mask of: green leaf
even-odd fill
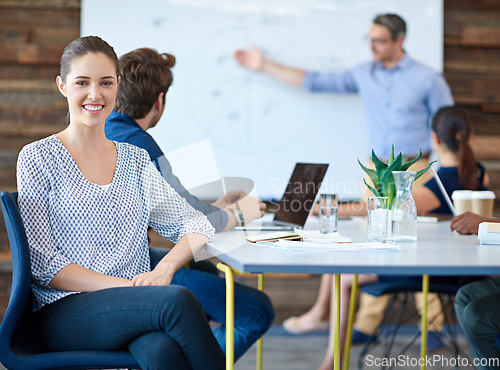
[[[380,160],[375,154],[373,148],[372,150],[372,160],[375,166],[377,173],[381,170],[387,169],[388,165]]]
[[[368,185],[365,179],[363,179],[364,182],[367,187],[372,191],[375,196],[380,197],[382,196],[379,191],[372,187],[373,186]]]
[[[395,159],[393,163],[385,170],[379,181],[380,181],[381,185],[390,177],[392,178],[392,171],[400,171],[402,166],[402,159],[403,155],[400,153]]]
[[[379,178],[376,171],[374,169],[370,169],[364,166],[358,159],[358,162],[359,164],[366,173],[367,173],[371,180],[373,184],[376,188],[380,188],[379,179]]]
[[[392,164],[386,170],[380,180],[381,193],[385,196],[389,198],[389,203],[392,207],[392,202],[394,198],[396,193],[396,189],[393,176],[392,175],[392,171],[399,171],[401,167],[403,155],[400,153],[396,158]]]
[[[392,148],[390,156],[388,162],[389,167],[394,161],[394,145],[392,145]]]
[[[422,176],[423,174],[429,170],[432,165],[432,164],[436,162],[436,160],[429,163],[429,164],[425,169],[418,171],[415,177],[415,180]]]
[[[416,158],[415,158],[411,161],[407,163],[402,166],[402,171],[406,171],[409,167],[421,159],[422,153],[420,149],[419,152],[419,153]]]

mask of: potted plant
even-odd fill
[[[358,162],[362,168],[369,176],[374,186],[370,186],[364,178],[363,180],[366,186],[372,191],[375,196],[382,197],[388,197],[389,205],[389,209],[392,209],[392,205],[396,194],[396,188],[392,172],[395,171],[405,171],[412,165],[421,159],[422,153],[420,149],[418,156],[409,162],[406,161],[406,155],[401,153],[396,157],[394,157],[394,146],[392,146],[391,154],[387,163],[380,160],[372,149],[372,160],[375,166],[375,169],[370,169],[366,167],[358,160]],[[435,161],[433,161],[424,169],[416,173],[415,180],[424,174],[431,166]]]

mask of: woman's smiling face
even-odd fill
[[[115,102],[119,80],[116,74],[116,67],[112,60],[103,53],[89,53],[77,58],[71,64],[70,72],[67,75],[65,80],[58,76],[56,82],[61,93],[67,98],[70,115],[70,123],[81,124],[91,127],[102,125],[113,109]]]

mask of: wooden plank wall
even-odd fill
[[[25,144],[61,130],[65,126],[66,105],[56,88],[54,80],[58,72],[59,59],[65,45],[79,35],[80,21],[80,0],[0,0],[0,190],[15,190],[15,165],[18,152]],[[485,164],[492,180],[492,187],[497,193],[496,215],[500,212],[500,0],[445,0],[444,47],[444,73],[450,84],[457,103],[468,108],[475,122],[474,148],[478,156]],[[3,223],[0,219],[0,250],[6,250],[7,244]]]
[[[80,35],[80,0],[0,0],[0,7],[0,190],[12,191],[16,189],[15,168],[18,153],[25,144],[47,136],[64,128],[67,111],[66,103],[56,88],[55,79],[58,73],[60,57],[65,46]],[[0,250],[8,248],[3,218],[0,222]]]
[[[474,124],[473,148],[479,160],[484,164],[491,179],[491,187],[496,193],[495,215],[500,216],[500,1],[490,0],[445,0],[444,47],[444,72],[452,90],[456,104],[464,106],[470,111]]]

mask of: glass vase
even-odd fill
[[[392,171],[396,188],[396,195],[393,202],[391,210],[392,232],[392,239],[397,242],[400,241],[407,241],[411,242],[417,240],[417,212],[415,203],[412,194],[412,188],[416,173],[415,171]]]

